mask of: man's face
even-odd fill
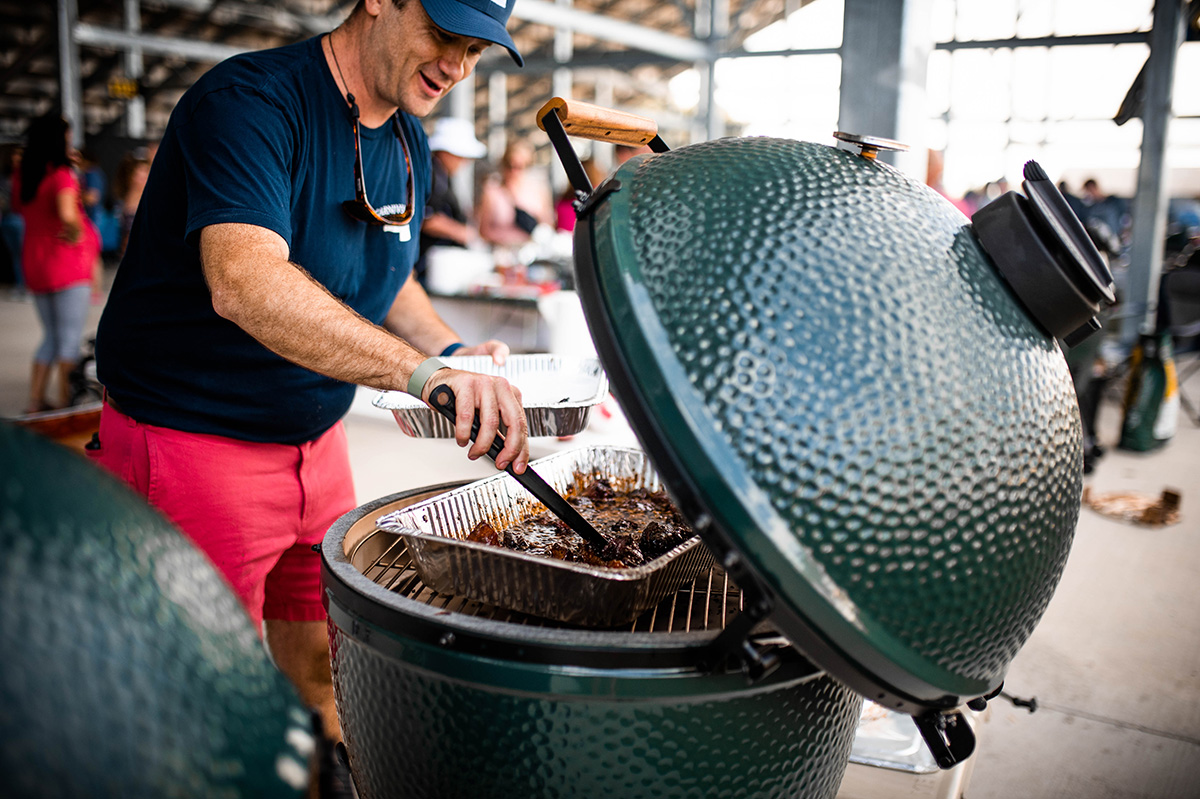
[[[365,76],[378,96],[402,110],[421,117],[430,114],[439,100],[456,84],[472,72],[479,58],[490,43],[481,39],[459,36],[443,30],[433,23],[418,0],[409,0],[398,10],[391,0],[382,0],[363,63]]]

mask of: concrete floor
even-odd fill
[[[1005,690],[1015,696],[1037,698],[1039,709],[1033,714],[998,699],[980,720],[978,755],[966,795],[973,799],[1080,797],[1087,799],[1194,799],[1200,796],[1200,450],[1200,427],[1181,416],[1175,438],[1161,450],[1147,455],[1111,450],[1087,481],[1095,492],[1127,491],[1156,497],[1167,486],[1182,492],[1181,522],[1166,528],[1144,528],[1106,518],[1084,507],[1063,580],[1041,623],[1011,667]],[[362,392],[346,421],[360,503],[411,487],[489,475],[491,465],[468,462],[451,442],[410,439],[402,434],[387,413],[370,406],[370,393]],[[0,417],[16,416],[26,404],[29,359],[40,334],[32,303],[8,301],[0,288]],[[634,438],[618,412],[609,419],[597,412],[589,430],[569,442],[534,440],[534,456],[589,443],[634,444]],[[1102,409],[1102,438],[1112,443],[1120,426],[1119,409],[1111,402]],[[94,330],[101,306],[94,306],[88,330]],[[1200,398],[1199,375],[1186,388]]]

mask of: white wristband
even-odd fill
[[[426,384],[435,372],[448,367],[437,358],[431,357],[423,361],[413,372],[407,386],[407,393],[419,399],[422,398]]]

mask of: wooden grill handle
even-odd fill
[[[552,111],[556,111],[566,133],[577,137],[634,146],[646,145],[657,136],[657,124],[651,119],[590,104],[585,102],[553,97],[537,113],[537,126],[544,131],[543,118]]]

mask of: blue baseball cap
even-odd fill
[[[523,60],[505,26],[516,0],[421,0],[423,8],[437,26],[453,34],[482,39],[505,47],[517,65],[523,67]]]

